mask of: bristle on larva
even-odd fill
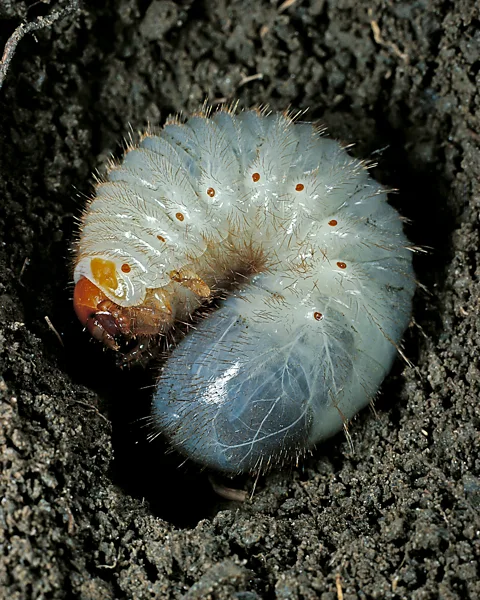
[[[96,186],[96,194],[84,214],[75,259],[75,308],[79,317],[95,337],[116,350],[119,337],[142,338],[166,334],[178,322],[189,322],[198,309],[217,299],[219,306],[200,319],[172,352],[162,369],[153,400],[153,422],[179,451],[203,465],[231,474],[259,469],[304,455],[305,450],[338,431],[375,396],[397,353],[397,347],[410,318],[415,283],[410,249],[398,213],[388,204],[385,190],[369,176],[365,163],[350,157],[338,143],[322,136],[315,125],[295,122],[291,115],[258,110],[236,113],[236,107],[213,112],[207,106],[187,120],[171,117],[157,135],[148,130],[137,147],[129,146],[122,162],[109,164],[108,177]]]

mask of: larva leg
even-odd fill
[[[156,336],[137,337],[134,347],[125,352],[118,352],[116,363],[118,367],[123,368],[134,366],[141,366],[146,367],[154,357],[159,356],[161,353],[163,346],[159,344],[158,337]]]

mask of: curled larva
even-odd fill
[[[153,401],[153,423],[179,451],[203,465],[231,474],[265,468],[273,463],[297,457],[318,442],[334,434],[373,398],[396,357],[397,346],[410,319],[415,284],[411,255],[398,213],[388,204],[385,190],[369,176],[365,163],[350,157],[337,142],[326,139],[313,124],[296,122],[289,114],[223,109],[216,112],[202,111],[185,122],[171,118],[158,134],[146,133],[137,147],[129,148],[120,164],[111,166],[106,180],[97,185],[96,194],[84,214],[76,251],[74,304],[77,315],[95,337],[115,349],[119,336],[142,338],[168,332],[176,322],[189,322],[196,310],[216,299],[216,308],[198,321],[171,353],[160,374]]]

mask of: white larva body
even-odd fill
[[[128,152],[122,164],[112,169],[85,213],[74,278],[88,277],[119,307],[139,306],[153,289],[171,310],[174,319],[184,320],[206,300],[235,282],[217,309],[196,324],[168,358],[160,376],[153,403],[153,421],[178,450],[200,463],[231,474],[258,469],[299,454],[339,430],[374,397],[396,355],[396,348],[409,321],[415,284],[410,251],[398,213],[388,204],[385,191],[369,175],[363,163],[350,157],[337,142],[322,137],[310,123],[296,123],[287,115],[250,111],[237,114],[227,110],[192,117],[185,123],[169,122],[158,135],[146,135],[137,148]],[[91,266],[94,257],[112,261],[116,267],[116,289],[96,281]],[[171,276],[186,271],[188,282]],[[197,291],[199,281],[211,294]]]

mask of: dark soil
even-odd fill
[[[480,325],[480,153],[480,15],[476,1],[298,0],[280,14],[277,2],[266,0],[114,0],[83,3],[83,10],[21,40],[0,94],[0,361],[1,421],[0,596],[9,600],[37,598],[126,599],[171,598],[260,599],[412,598],[417,600],[480,598],[480,463],[479,455]],[[342,434],[316,450],[299,466],[260,478],[253,499],[241,505],[218,500],[205,474],[165,450],[163,442],[148,444],[141,418],[147,414],[149,389],[137,391],[152,379],[152,370],[117,370],[113,356],[88,339],[71,310],[70,247],[85,195],[91,194],[92,174],[112,153],[121,156],[121,138],[174,112],[195,110],[207,97],[213,102],[238,98],[244,107],[267,102],[274,109],[309,107],[309,118],[323,120],[333,137],[356,143],[353,153],[380,160],[373,174],[387,186],[400,189],[393,202],[412,223],[407,230],[414,243],[432,249],[416,256],[415,267],[422,286],[415,299],[414,324],[406,334],[405,351],[414,367],[399,360],[376,403],[376,414],[365,410],[351,427],[354,453]],[[0,2],[0,47],[21,22],[65,6],[65,2]],[[46,321],[47,316],[61,337],[62,345]],[[248,478],[236,484],[253,486]]]

